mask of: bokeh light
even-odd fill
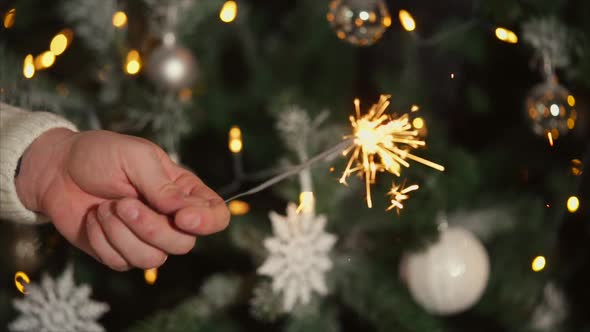
[[[534,258],[532,262],[531,267],[534,272],[539,272],[543,270],[545,268],[546,264],[546,260],[544,256],[538,256]]]

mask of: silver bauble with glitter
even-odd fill
[[[177,90],[191,85],[194,81],[198,73],[197,63],[192,53],[186,48],[175,45],[162,45],[153,51],[148,60],[146,68],[148,76],[155,84],[163,88],[171,90]]]
[[[386,29],[391,25],[391,17],[384,0],[332,0],[329,5],[329,11],[326,18],[334,30],[338,38],[357,46],[367,46],[371,45],[381,38]]]
[[[546,137],[551,133],[551,139],[554,140],[567,133],[574,128],[577,120],[577,115],[575,109],[575,98],[566,88],[559,84],[555,78],[551,78],[546,81],[535,86],[531,90],[526,100],[526,114],[530,122],[535,133]]]

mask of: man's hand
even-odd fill
[[[195,242],[195,235],[207,235],[224,229],[229,223],[229,213],[222,199],[196,176],[172,162],[163,150],[147,140],[105,131],[92,131],[77,133],[64,129],[54,129],[45,133],[34,141],[23,156],[20,173],[16,180],[17,192],[25,207],[50,217],[58,230],[73,244],[115,270],[122,271],[135,267],[144,269],[157,267],[164,263],[168,254],[185,254],[191,250]]]

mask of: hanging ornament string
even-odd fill
[[[575,107],[575,98],[568,89],[559,83],[556,71],[559,68],[567,67],[570,63],[570,55],[573,50],[573,41],[572,32],[554,18],[542,18],[529,20],[523,24],[523,39],[532,49],[534,53],[532,64],[537,65],[544,81],[533,87],[529,93],[526,102],[526,114],[532,126],[534,132],[538,135],[546,137],[550,146],[554,146],[554,141],[574,129],[577,119],[577,113]]]
[[[540,73],[548,80],[555,76],[555,70],[558,68],[565,68],[570,64],[571,60],[570,54],[574,47],[573,33],[554,18],[541,18],[528,21],[523,24],[523,39],[534,51],[534,63],[539,64]]]

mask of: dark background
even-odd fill
[[[546,216],[545,249],[552,248],[547,277],[557,279],[566,291],[569,304],[568,331],[590,331],[590,263],[589,172],[555,185],[565,190],[556,190],[549,178],[555,173],[566,174],[572,158],[582,159],[587,170],[590,153],[588,136],[589,116],[590,61],[586,54],[558,72],[561,82],[575,97],[580,120],[575,131],[559,139],[555,147],[549,147],[544,139],[531,132],[523,109],[524,100],[532,86],[543,79],[532,62],[532,50],[521,42],[515,45],[502,43],[495,39],[492,31],[495,26],[505,26],[519,32],[520,25],[530,17],[554,15],[563,23],[577,31],[582,38],[581,46],[588,45],[590,1],[495,1],[490,3],[466,1],[387,1],[394,23],[379,42],[368,48],[353,47],[335,38],[321,12],[307,12],[300,7],[316,9],[322,6],[293,1],[247,1],[250,31],[257,42],[253,47],[266,56],[253,65],[237,27],[223,26],[215,16],[201,25],[185,43],[202,62],[203,76],[193,88],[194,129],[181,142],[180,154],[184,163],[193,169],[213,188],[220,189],[232,180],[231,156],[227,150],[227,130],[231,124],[239,124],[244,132],[246,170],[265,169],[275,164],[285,151],[274,129],[274,101],[286,91],[288,96],[314,111],[326,107],[332,111],[330,121],[346,125],[346,118],[352,111],[352,98],[359,96],[365,106],[377,100],[379,93],[392,93],[394,108],[403,109],[417,101],[431,125],[428,139],[435,161],[450,162],[445,147],[451,146],[477,158],[481,177],[475,184],[466,183],[463,196],[455,194],[460,188],[442,188],[451,206],[476,205],[461,198],[481,194],[481,201],[530,195],[551,206]],[[9,253],[17,237],[36,232],[41,240],[37,263],[29,275],[37,281],[42,271],[56,275],[69,260],[77,262],[76,279],[92,283],[94,298],[108,302],[112,308],[102,321],[109,331],[119,331],[159,310],[172,308],[191,293],[212,273],[229,272],[245,278],[243,297],[228,313],[245,330],[277,330],[285,321],[262,323],[248,315],[248,285],[254,285],[256,263],[247,252],[229,244],[230,238],[224,233],[200,240],[189,261],[186,257],[171,257],[161,269],[156,286],[145,285],[141,270],[121,274],[110,271],[70,247],[49,225],[30,227],[3,222],[0,226],[0,275],[0,327],[15,317],[9,300],[20,295],[12,285],[13,271],[20,266]],[[67,25],[58,9],[61,1],[4,1],[0,6],[0,13],[14,6],[18,7],[16,25],[12,30],[0,30],[0,41],[20,62],[26,53],[36,54],[44,50],[53,35]],[[76,40],[50,70],[39,74],[54,82],[66,82],[92,103],[98,85],[92,76],[93,65],[100,62],[92,50]],[[476,311],[441,319],[449,331],[520,331],[515,321],[527,319],[528,308],[495,308],[510,317],[494,316]],[[426,38],[473,19],[475,26],[465,32],[454,33],[439,43],[421,46],[397,24],[397,11],[402,8],[409,10],[416,19],[420,36]],[[149,49],[152,36],[145,35],[147,9],[140,1],[126,2],[130,19],[128,43]],[[253,208],[252,218],[264,219],[268,210],[283,211],[286,197],[270,189],[247,200]],[[340,304],[340,316],[345,331],[372,330],[376,324],[348,305]],[[574,214],[565,213],[563,191],[578,194],[581,208]],[[519,231],[521,251],[536,252],[525,230]],[[104,123],[109,123],[120,109],[111,109],[98,113]],[[360,198],[350,209],[359,209],[354,215],[367,213]],[[141,75],[132,83],[144,87],[150,83]],[[517,280],[517,271],[505,271]]]

